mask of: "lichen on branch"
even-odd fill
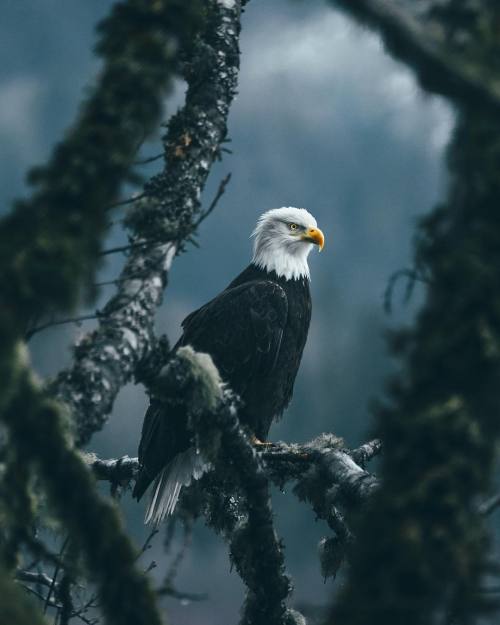
[[[141,366],[155,345],[153,330],[155,310],[161,302],[172,260],[186,238],[192,234],[200,215],[200,198],[212,164],[219,157],[222,143],[226,137],[228,111],[236,90],[239,61],[240,3],[235,1],[229,9],[212,0],[206,6],[204,27],[189,52],[185,54],[182,69],[188,85],[185,104],[169,122],[163,141],[165,155],[164,170],[145,185],[143,197],[134,204],[126,219],[131,248],[117,284],[117,291],[99,316],[99,327],[84,338],[76,348],[72,368],[61,373],[53,389],[57,398],[68,405],[73,416],[77,441],[82,444],[88,441],[94,432],[101,429],[111,411],[116,394],[129,380],[139,376]]]

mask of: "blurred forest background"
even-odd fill
[[[304,442],[324,431],[343,437],[350,448],[369,440],[373,427],[369,404],[383,392],[384,382],[397,365],[386,349],[385,332],[411,322],[423,299],[422,285],[417,284],[410,302],[403,303],[405,281],[398,282],[393,292],[391,314],[384,310],[384,295],[392,273],[412,265],[412,241],[417,221],[444,196],[447,180],[443,157],[454,123],[454,109],[445,99],[423,93],[410,69],[388,56],[377,34],[355,25],[352,20],[321,1],[255,0],[246,6],[241,37],[241,65],[238,94],[229,114],[230,153],[214,166],[202,202],[208,206],[223,176],[231,172],[232,178],[215,212],[200,226],[197,249],[193,245],[173,263],[166,299],[157,315],[157,330],[174,342],[180,333],[180,323],[187,314],[221,290],[248,263],[251,252],[250,233],[260,212],[277,206],[303,206],[314,214],[327,239],[323,254],[311,256],[313,319],[292,405],[281,422],[272,427],[271,439]],[[109,12],[113,1],[2,0],[0,27],[0,51],[5,62],[0,67],[0,142],[2,149],[0,192],[2,211],[24,192],[25,170],[46,160],[54,143],[70,124],[83,94],[100,67],[92,52],[95,23]],[[231,571],[224,542],[199,522],[177,577],[178,589],[208,595],[204,602],[165,601],[170,622],[179,625],[215,625],[237,621],[244,590],[236,571]],[[295,582],[293,605],[326,605],[340,580],[323,580],[317,558],[317,543],[327,530],[309,508],[287,492],[272,491],[277,529],[285,544],[287,566]],[[88,447],[102,457],[135,456],[147,399],[140,386],[129,385],[120,392],[110,420]],[[94,320],[46,329],[31,339],[30,350],[34,366],[41,376],[53,376],[72,361],[70,349],[76,338],[95,326]],[[133,539],[140,546],[149,532],[143,525],[144,503],[136,504],[127,492],[120,503]],[[161,577],[173,559],[172,552],[165,554],[160,533],[146,557],[158,565],[151,575]],[[121,254],[107,257],[99,274],[100,282],[116,278],[123,261]],[[170,113],[183,102],[184,85],[179,79],[167,106]],[[143,158],[161,153],[159,135],[142,146]],[[104,247],[118,246],[126,241],[120,226],[113,228]],[[93,310],[106,302],[114,286],[102,287]],[[160,168],[156,161],[143,168],[147,178]]]

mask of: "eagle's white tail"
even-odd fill
[[[187,486],[194,480],[198,480],[210,467],[210,463],[205,462],[199,452],[198,453],[193,446],[185,451],[177,454],[173,460],[162,470],[156,479],[152,490],[151,499],[146,512],[145,519],[146,524],[152,522],[156,525],[160,524],[166,516],[172,514],[177,503],[182,487]]]

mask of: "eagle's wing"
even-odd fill
[[[184,332],[178,344],[190,345],[197,351],[209,353],[214,361],[223,379],[230,384],[237,393],[242,394],[255,377],[263,378],[273,370],[278,357],[284,328],[287,320],[288,304],[285,291],[275,282],[264,280],[249,282],[226,290],[204,306],[188,316],[183,323]]]
[[[190,345],[197,351],[210,354],[220,373],[223,380],[229,383],[235,392],[242,395],[255,378],[264,379],[274,369],[278,357],[284,328],[287,320],[288,304],[285,291],[277,284],[270,281],[262,280],[248,282],[226,290],[202,307],[189,315],[183,322],[184,333],[176,346]],[[189,437],[185,423],[185,416],[175,409],[164,415],[161,405],[153,400],[147,411],[143,425],[139,450],[140,474],[133,493],[138,499],[153,479],[176,455],[189,447]]]

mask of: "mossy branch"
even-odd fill
[[[47,165],[33,169],[29,175],[29,182],[33,188],[32,196],[17,203],[12,213],[0,222],[0,263],[3,278],[0,287],[0,321],[21,335],[30,319],[41,317],[53,311],[69,310],[78,302],[84,288],[89,289],[99,262],[98,251],[108,225],[108,215],[105,208],[116,199],[122,182],[130,170],[138,144],[159,123],[163,99],[179,66],[179,51],[189,45],[200,23],[199,15],[200,3],[180,0],[162,0],[152,3],[147,0],[127,0],[116,5],[111,15],[100,24],[97,51],[105,62],[97,84],[82,107],[78,119],[66,136],[56,147]]]
[[[337,535],[335,552],[331,538],[328,547],[328,558],[322,555],[322,564],[325,575],[334,575],[338,567],[333,566],[334,553],[345,552],[351,534],[338,507],[349,513],[365,505],[378,486],[378,481],[354,461],[365,463],[380,451],[380,441],[373,441],[351,452],[345,448],[342,440],[332,435],[322,435],[309,443],[302,445],[279,442],[265,447],[252,445],[247,432],[238,423],[238,401],[222,381],[209,355],[194,352],[190,347],[183,347],[173,355],[150,386],[155,402],[168,406],[171,400],[184,405],[194,444],[214,469],[187,492],[180,509],[185,511],[190,509],[190,500],[201,499],[189,513],[197,515],[202,509],[210,526],[223,533],[230,546],[231,558],[248,589],[241,623],[248,625],[289,625],[302,622],[300,615],[288,609],[285,602],[291,590],[291,582],[285,572],[282,546],[275,533],[269,491],[270,480],[282,487],[288,481],[296,481],[295,491],[300,498],[311,503],[318,516],[325,519]],[[125,486],[136,476],[139,467],[137,458],[124,457],[116,460],[101,460],[89,453],[85,459],[98,478]]]
[[[500,110],[500,81],[498,77],[498,69],[493,62],[495,57],[492,50],[488,63],[463,43],[470,38],[470,30],[477,15],[483,22],[481,28],[484,32],[484,21],[489,22],[489,30],[494,31],[498,17],[494,5],[487,0],[476,1],[474,9],[469,6],[473,3],[460,3],[431,1],[423,3],[415,2],[402,3],[394,0],[330,0],[332,4],[339,6],[357,20],[374,28],[380,33],[389,51],[396,57],[414,69],[420,81],[425,89],[448,97],[460,104],[486,106],[498,114]],[[453,12],[458,13],[460,4],[469,4],[463,11],[468,27],[462,27],[465,19],[461,19],[455,43],[454,38],[449,36],[453,19]]]
[[[134,376],[139,377],[141,365],[155,345],[153,328],[156,309],[161,302],[171,264],[184,239],[190,236],[203,215],[200,211],[200,197],[212,164],[218,157],[227,132],[227,115],[236,90],[239,61],[240,4],[237,0],[229,9],[214,0],[206,3],[206,21],[204,30],[197,38],[182,67],[189,86],[184,107],[171,119],[163,139],[165,158],[164,170],[146,185],[143,198],[134,205],[126,220],[130,241],[130,252],[117,283],[117,292],[105,307],[97,330],[86,336],[75,350],[73,367],[61,373],[54,387],[54,394],[71,409],[75,424],[75,433],[79,443],[84,443],[105,423],[119,389]],[[156,245],[141,245],[153,239]]]
[[[447,614],[455,624],[470,623],[493,609],[492,601],[481,590],[490,567],[489,539],[483,516],[478,513],[477,501],[489,496],[500,431],[500,330],[500,297],[498,268],[500,264],[500,222],[497,208],[500,195],[500,124],[498,115],[490,115],[488,110],[467,108],[462,114],[448,155],[451,177],[448,199],[421,221],[416,244],[417,261],[431,277],[427,299],[413,329],[393,338],[393,346],[404,363],[400,375],[392,381],[390,401],[377,412],[377,432],[385,446],[379,473],[381,484],[360,523],[349,578],[331,617],[332,624],[359,625],[369,622],[418,625],[436,622],[435,614]]]
[[[38,387],[16,343],[31,320],[53,312],[70,310],[90,288],[99,259],[97,254],[108,225],[107,207],[117,198],[121,182],[127,178],[139,142],[159,121],[163,98],[178,67],[179,50],[187,47],[200,24],[200,3],[175,0],[129,0],[117,4],[110,17],[100,24],[100,39],[97,48],[105,63],[98,82],[83,106],[77,121],[54,151],[48,164],[31,171],[29,181],[34,190],[31,197],[16,204],[12,213],[0,222],[0,265],[2,272],[0,291],[0,376],[5,387],[0,400],[0,419],[6,424],[10,444],[28,472],[34,467],[39,471],[54,508],[87,558],[88,567],[101,590],[104,610],[110,623],[159,623],[160,619],[145,578],[134,567],[134,552],[111,506],[97,496],[92,477],[69,443],[70,439],[62,423],[61,407],[49,400]],[[21,516],[14,519],[18,534],[30,538],[23,528],[31,519]],[[134,601],[123,602],[123,592]]]
[[[98,584],[103,612],[109,624],[160,625],[161,620],[156,608],[155,596],[145,576],[136,567],[137,553],[132,547],[119,518],[118,513],[110,503],[100,498],[96,492],[94,479],[80,456],[71,446],[67,430],[67,416],[63,415],[59,406],[41,391],[27,369],[19,386],[19,393],[3,415],[3,419],[9,429],[9,440],[28,466],[35,468],[45,487],[54,510],[83,554],[92,578]]]

